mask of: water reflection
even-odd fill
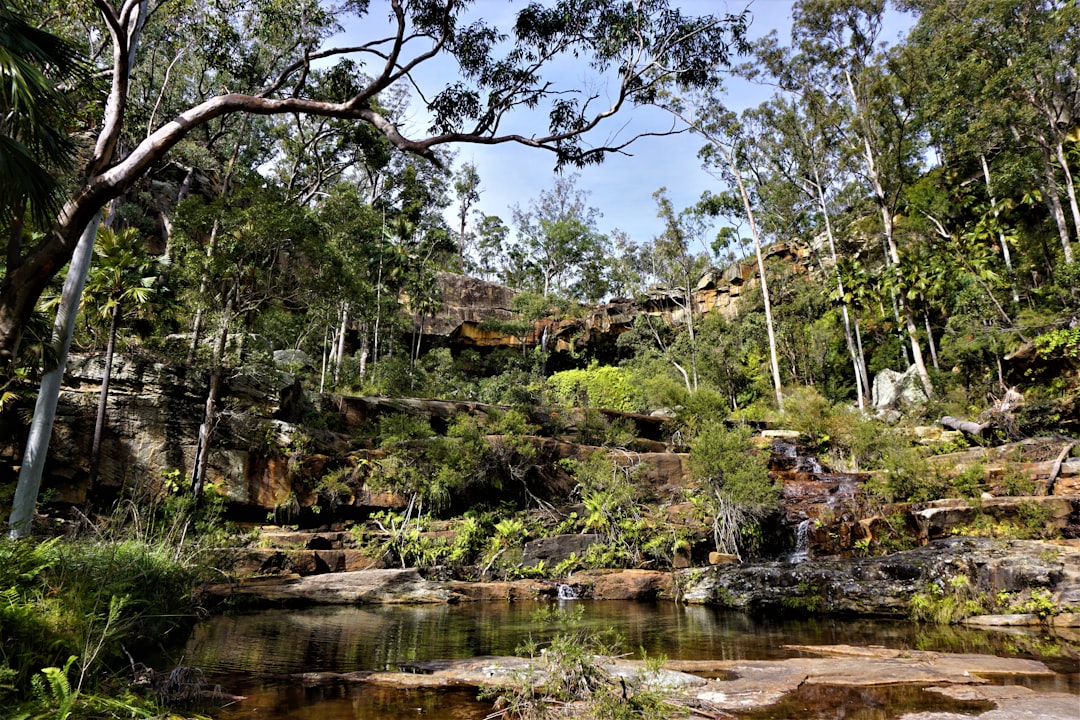
[[[491,705],[475,702],[474,691],[404,691],[383,689],[344,680],[305,687],[298,673],[344,673],[372,670],[396,670],[403,663],[432,659],[512,654],[528,638],[543,643],[561,628],[538,622],[534,614],[547,603],[481,603],[455,606],[324,607],[301,610],[275,610],[213,618],[197,626],[183,650],[183,663],[199,667],[228,690],[248,696],[244,702],[217,717],[318,718],[322,719],[415,717],[422,710],[429,718],[483,718]],[[1040,655],[1037,635],[1027,650],[1013,638],[968,628],[917,626],[907,622],[841,619],[780,620],[759,618],[709,607],[638,603],[577,601],[570,604],[584,613],[584,622],[597,631],[614,628],[623,636],[625,649],[677,659],[716,660],[781,659],[799,654],[784,645],[848,644],[1006,655]],[[1076,668],[1076,649],[1057,645],[1059,664]]]

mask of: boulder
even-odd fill
[[[586,570],[575,573],[565,580],[566,584],[584,589],[586,596],[599,600],[624,600],[649,601],[672,596],[673,588],[671,573],[647,570]]]
[[[872,388],[872,405],[880,411],[924,404],[928,399],[918,374],[916,366],[912,365],[903,373],[888,369],[882,370],[875,376]]]
[[[306,352],[296,349],[283,349],[273,351],[273,359],[275,366],[281,369],[288,370],[295,368],[315,368],[314,360]]]
[[[424,604],[453,602],[463,599],[446,584],[426,579],[415,569],[379,569],[319,574],[302,577],[294,576],[243,581],[230,587],[212,586],[205,589],[212,595],[227,595],[279,604],[356,604]]]

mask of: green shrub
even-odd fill
[[[632,371],[626,368],[611,366],[600,366],[594,361],[586,369],[573,369],[555,373],[546,380],[556,402],[567,407],[599,408],[629,412],[640,411],[644,404],[644,398],[641,388],[635,383]]]
[[[953,577],[946,583],[930,583],[924,591],[914,594],[909,604],[909,613],[914,621],[947,624],[956,623],[968,617],[985,613],[989,611],[989,602],[985,594],[976,591],[968,577],[961,574]]]
[[[532,720],[563,716],[558,709],[575,705],[575,716],[607,720],[665,720],[686,715],[685,711],[668,699],[663,691],[649,686],[665,662],[664,658],[646,658],[645,666],[638,674],[621,678],[605,667],[622,654],[623,639],[612,631],[600,632],[588,628],[583,621],[583,612],[570,613],[557,609],[552,611],[540,611],[533,621],[561,628],[544,647],[533,640],[517,648],[517,653],[530,659],[527,669],[515,673],[502,685],[482,692],[481,697],[494,700],[498,709],[492,716]]]
[[[781,419],[785,426],[798,431],[810,440],[811,444],[816,446],[829,441],[832,430],[833,407],[814,387],[796,387],[785,396]]]
[[[701,428],[691,439],[689,465],[693,477],[703,492],[712,520],[714,539],[717,550],[738,554],[743,541],[753,536],[751,531],[764,516],[777,507],[780,491],[769,475],[766,458],[755,451],[750,441],[751,431],[743,426],[728,430],[720,421],[704,421]]]
[[[963,467],[952,481],[952,487],[960,497],[979,497],[985,487],[986,468],[982,464],[977,463]]]

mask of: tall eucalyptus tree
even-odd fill
[[[814,69],[813,76],[806,78],[834,96],[846,98],[847,114],[844,126],[848,142],[857,150],[861,160],[859,172],[879,211],[884,249],[889,272],[896,273],[901,265],[901,254],[896,225],[905,186],[910,182],[921,150],[911,97],[912,89],[896,61],[895,54],[879,51],[878,46],[886,5],[885,0],[802,0],[795,5],[792,35],[796,49]],[[914,363],[926,393],[932,396],[933,388],[924,360],[914,314],[901,291],[894,296],[899,318],[905,327]]]
[[[727,109],[714,93],[687,93],[682,97],[670,96],[661,102],[663,107],[705,139],[706,143],[699,152],[705,169],[727,185],[733,186],[745,217],[748,222],[758,267],[759,281],[763,296],[771,371],[775,399],[779,408],[783,405],[782,381],[777,356],[776,337],[763,249],[761,228],[757,219],[756,193],[747,178],[747,157],[749,142],[743,125],[737,115]]]

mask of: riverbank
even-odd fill
[[[316,574],[237,578],[230,582],[204,586],[203,591],[216,601],[236,601],[247,607],[265,605],[447,603],[549,599],[565,597],[605,600],[667,600],[757,612],[786,614],[908,617],[917,609],[912,602],[919,597],[945,604],[950,598],[968,603],[966,615],[1014,615],[1013,623],[1043,624],[1080,633],[1080,542],[957,538],[936,540],[922,547],[876,557],[733,563],[669,571],[607,569],[579,571],[564,578],[482,582],[460,580],[437,569],[372,569]]]

